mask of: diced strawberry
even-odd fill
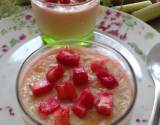
[[[80,66],[82,67],[75,68],[73,71],[73,83],[76,85],[84,85],[88,83],[88,75],[85,70],[84,67]]]
[[[100,80],[100,84],[103,84],[106,88],[110,90],[115,88],[120,84],[118,82],[112,74],[108,74],[108,72],[106,72],[106,76],[105,77],[105,72],[100,72],[96,74],[99,80]],[[102,75],[103,73],[103,77]]]
[[[80,3],[87,1],[88,0],[76,0]]]
[[[54,98],[56,97],[52,97],[50,98],[49,98],[45,100],[43,100],[39,102],[38,103],[39,112],[43,115],[46,116],[50,114],[56,110],[60,107],[60,103]]]
[[[91,70],[94,72],[99,72],[108,71],[106,63],[107,60],[103,59],[99,59],[94,61],[91,63]]]
[[[70,125],[69,118],[69,110],[67,106],[63,107],[65,108],[62,108],[54,113],[55,123],[55,125]]]
[[[74,105],[72,108],[72,110],[79,118],[83,118],[87,110],[93,106],[94,104],[94,97],[91,92],[90,92],[88,88],[85,88],[85,89],[82,93],[78,100]]]
[[[59,1],[57,0],[44,0],[45,2],[56,3]]]
[[[113,93],[104,92],[100,92],[99,94],[98,92],[95,103],[95,108],[96,106],[97,112],[98,112],[102,114],[109,115],[112,113],[113,101]]]
[[[44,80],[41,80],[35,83],[32,83],[29,85],[32,91],[34,96],[38,96],[38,95],[46,93],[52,90],[53,86],[52,83],[51,85],[47,79],[42,79]]]
[[[58,99],[61,101],[77,101],[78,100],[78,96],[72,84],[70,83],[64,82],[66,83],[60,84],[62,85],[57,85],[56,88],[58,95]]]
[[[108,77],[109,75],[109,73],[107,72],[99,72],[96,74],[98,79],[100,80],[104,77]]]
[[[70,2],[70,0],[60,0],[58,1],[62,4],[69,4]]]
[[[47,80],[51,83],[53,84],[59,79],[63,76],[64,71],[61,65],[59,63],[58,66],[55,67],[48,71],[47,75],[46,76]]]
[[[62,63],[64,65],[72,67],[74,66],[78,66],[79,65],[80,55],[79,54],[75,54],[74,51],[70,50],[64,50],[60,52],[56,58],[58,62]]]

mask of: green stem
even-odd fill
[[[122,0],[120,10],[121,11],[124,0]]]

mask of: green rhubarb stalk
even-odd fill
[[[152,5],[151,1],[143,1],[145,2],[140,2],[131,4],[123,5],[121,9],[121,6],[116,6],[112,7],[113,9],[120,10],[124,12],[130,13],[138,10],[146,7]]]
[[[156,18],[160,16],[160,2],[153,4],[145,8],[139,10],[132,13],[130,14],[136,17],[145,22],[147,22]]]

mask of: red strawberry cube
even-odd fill
[[[72,108],[72,110],[79,118],[83,118],[86,113],[87,110],[91,108],[94,104],[94,97],[91,92],[90,92],[88,88],[85,88],[85,89],[82,93],[78,100],[74,105]]]
[[[63,107],[65,108],[62,108],[54,113],[55,123],[55,125],[70,125],[69,118],[69,110],[67,106]]]
[[[99,80],[100,80],[105,77],[108,77],[109,75],[109,73],[105,71],[106,72],[99,72],[96,74],[98,79]]]
[[[45,116],[46,116],[52,113],[60,107],[60,103],[54,98],[56,97],[52,97],[45,100],[41,100],[43,101],[38,102],[38,106],[40,114],[44,115]]]
[[[55,67],[48,71],[47,75],[46,76],[47,80],[52,84],[53,84],[63,76],[64,71],[61,65],[59,63],[58,66]]]
[[[88,75],[85,70],[84,67],[77,67],[79,68],[75,68],[73,71],[73,83],[76,85],[84,85],[88,83]]]
[[[70,83],[64,82],[66,83],[60,84],[62,85],[57,85],[56,88],[58,96],[58,99],[61,101],[77,101],[78,100],[78,96],[72,84]]]
[[[86,1],[88,0],[77,0],[78,3],[81,3]]]
[[[99,80],[100,80],[100,84],[103,84],[106,88],[110,90],[116,88],[118,85],[119,87],[119,84],[115,77],[111,74],[107,75],[107,74],[106,72],[106,76],[102,77],[99,75],[104,73],[100,72],[96,74]]]
[[[44,0],[45,2],[56,3],[59,1],[57,0]]]
[[[103,92],[99,92],[101,93],[98,93],[96,98],[95,105],[97,112],[102,114],[109,115],[112,113],[113,107],[113,93]]]
[[[62,4],[69,4],[70,2],[70,0],[60,0],[58,1]]]
[[[38,96],[38,95],[46,93],[51,91],[53,87],[53,85],[49,83],[50,82],[46,79],[42,79],[44,80],[41,80],[35,83],[32,83],[29,85],[32,91],[34,96]]]
[[[97,73],[98,72],[108,71],[106,63],[107,63],[108,59],[100,59],[93,61],[91,64],[91,69],[92,71]]]
[[[79,64],[80,56],[79,54],[75,54],[74,51],[70,50],[64,50],[60,52],[56,58],[58,62],[62,63],[63,65],[71,67],[76,66],[80,65]]]

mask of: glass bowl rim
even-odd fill
[[[16,94],[18,102],[22,110],[31,120],[39,125],[46,125],[39,120],[33,117],[25,108],[21,99],[21,96],[19,90],[20,86],[19,82],[19,78],[21,71],[22,70],[24,65],[29,58],[33,55],[48,47],[57,43],[67,42],[70,41],[70,42],[73,41],[77,41],[86,42],[97,45],[104,48],[107,47],[113,50],[121,56],[126,62],[130,68],[132,75],[134,83],[133,86],[133,97],[130,104],[128,108],[125,112],[124,114],[111,124],[109,125],[113,125],[117,124],[123,120],[131,111],[135,103],[137,95],[137,82],[136,78],[135,73],[131,65],[127,59],[118,51],[112,47],[107,45],[103,43],[98,43],[100,42],[86,40],[76,39],[69,39],[65,40],[62,40],[58,41],[48,44],[47,44],[43,46],[38,49],[37,49],[28,56],[22,64],[18,72],[16,82]],[[86,46],[85,44],[84,46]]]
[[[62,7],[75,6],[81,5],[91,2],[96,0],[88,0],[84,2],[77,3],[73,4],[62,4],[54,3],[46,2],[42,0],[30,0],[34,2],[35,1],[41,2],[43,4],[51,6],[60,6]]]

